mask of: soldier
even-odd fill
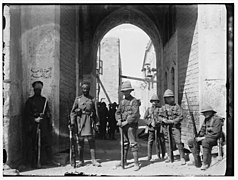
[[[151,161],[152,153],[152,148],[154,140],[157,144],[156,145],[158,155],[157,153],[157,155],[160,160],[160,148],[161,146],[162,156],[163,159],[165,155],[165,151],[164,136],[162,130],[161,123],[156,123],[158,122],[156,119],[158,114],[159,108],[159,103],[160,101],[157,95],[156,94],[151,97],[150,101],[152,104],[152,106],[147,109],[145,113],[144,118],[146,122],[149,135],[148,138],[148,144],[147,149],[148,155],[147,160],[150,161]],[[155,140],[156,138],[156,142]],[[156,136],[158,137],[155,137]]]
[[[184,157],[183,145],[181,141],[181,121],[183,120],[183,116],[181,107],[177,104],[174,101],[174,96],[173,92],[169,89],[168,89],[164,92],[164,96],[165,105],[162,106],[159,112],[158,121],[163,123],[163,130],[165,138],[166,149],[167,151],[168,157],[165,162],[167,162],[165,163],[171,162],[170,156],[171,158],[171,153],[170,148],[172,148],[172,142],[170,146],[169,141],[168,126],[171,126],[171,135],[175,142],[179,151],[180,157],[181,165],[185,165],[186,163]]]
[[[24,116],[24,120],[25,120],[23,125],[26,131],[26,135],[27,141],[25,148],[27,149],[24,156],[27,158],[27,163],[31,163],[31,165],[33,168],[37,167],[37,153],[38,149],[37,140],[37,128],[38,124],[41,131],[41,145],[40,149],[41,153],[40,162],[42,164],[51,164],[53,163],[52,158],[51,143],[52,127],[51,116],[47,100],[45,97],[41,96],[41,92],[43,87],[43,82],[39,81],[35,81],[32,85],[32,86],[34,90],[34,94],[32,97],[28,98],[25,105]]]
[[[124,151],[124,162],[126,165],[128,151],[130,146],[134,159],[134,169],[135,171],[139,170],[138,155],[138,146],[136,137],[136,133],[138,128],[138,121],[140,117],[139,110],[139,103],[137,99],[130,94],[134,89],[132,87],[130,81],[126,81],[122,84],[121,89],[122,94],[123,92],[124,98],[120,103],[115,115],[117,121],[117,125],[122,128],[122,130],[124,137],[124,145],[123,143]]]
[[[96,161],[95,154],[95,139],[94,126],[98,131],[99,122],[97,118],[96,105],[95,99],[91,96],[89,95],[90,87],[90,83],[86,81],[82,83],[82,95],[76,97],[75,101],[72,108],[70,116],[71,116],[71,124],[76,130],[77,152],[78,150],[79,161],[76,166],[79,167],[84,165],[83,153],[84,151],[84,140],[87,139],[88,141],[90,150],[92,165],[97,167],[101,166],[99,162]]]
[[[203,151],[203,160],[201,170],[205,170],[210,166],[211,160],[211,151],[213,146],[217,145],[217,140],[222,134],[222,127],[224,120],[225,119],[221,117],[217,115],[216,116],[216,111],[213,110],[211,106],[207,105],[203,105],[201,113],[204,115],[205,119],[202,126],[197,138],[196,139],[197,142],[201,145],[202,145]],[[188,145],[191,150],[194,156],[194,149],[193,145],[194,139],[190,139],[188,142]],[[193,162],[189,162],[189,165],[193,164]]]

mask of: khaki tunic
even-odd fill
[[[94,130],[93,126],[98,123],[96,116],[95,101],[93,97],[91,96],[85,97],[87,96],[82,95],[78,97],[76,97],[76,98],[73,105],[70,116],[71,116],[71,123],[76,125],[77,129],[76,130],[78,135],[81,136],[90,136],[94,135]]]

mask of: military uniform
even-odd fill
[[[153,143],[155,139],[155,130],[157,130],[157,139],[158,141],[156,145],[159,151],[161,148],[162,154],[162,158],[164,158],[165,154],[165,146],[164,144],[165,142],[163,133],[161,123],[158,123],[158,120],[156,120],[159,112],[159,107],[155,107],[153,106],[149,108],[148,108],[145,113],[144,118],[146,122],[148,129],[149,136],[148,137],[148,143],[147,148],[148,160],[150,160],[152,155],[152,149]],[[160,154],[157,154],[158,158],[160,158]],[[154,121],[153,119],[154,117]],[[155,123],[157,124],[154,124]]]
[[[185,163],[183,147],[183,145],[181,141],[181,121],[183,120],[183,116],[182,109],[178,104],[173,103],[164,105],[160,108],[158,116],[158,121],[161,122],[165,122],[167,123],[163,123],[162,128],[163,126],[163,131],[165,139],[166,149],[169,156],[167,157],[170,157],[169,144],[168,125],[171,130],[172,142],[175,141],[175,145],[176,144],[180,154],[181,164],[184,165]],[[164,98],[169,97],[173,97],[173,93],[170,89],[166,90],[164,94]],[[170,162],[172,160],[168,159],[167,160],[166,162]],[[171,142],[171,146],[173,149],[173,145]]]
[[[24,144],[25,149],[24,151],[26,159],[26,164],[30,164],[32,167],[36,167],[37,161],[37,148],[38,150],[37,141],[37,127],[38,123],[34,120],[39,117],[43,118],[39,121],[39,127],[41,131],[41,164],[46,164],[51,162],[52,156],[51,145],[52,127],[51,116],[48,104],[45,97],[41,96],[40,94],[38,95],[34,94],[32,97],[28,98],[25,105],[24,114],[24,120],[23,124],[25,133],[25,146]],[[37,81],[33,83],[33,87],[35,88],[36,83],[40,83]],[[42,116],[43,111],[45,105],[45,110],[43,115]],[[41,81],[42,85],[43,87],[43,84]]]
[[[216,112],[209,106],[208,106],[204,108],[205,110],[201,112],[211,111],[214,113],[211,117],[205,118],[200,131],[199,132],[198,137],[204,137],[206,138],[199,142],[198,142],[201,146],[202,144],[203,152],[203,165],[201,169],[204,170],[210,165],[211,161],[211,151],[213,146],[217,145],[217,140],[222,134],[222,127],[224,120],[225,119],[215,114]],[[194,150],[193,143],[194,139],[191,139],[188,141],[188,145],[194,155]]]
[[[86,138],[88,140],[90,149],[91,157],[93,163],[97,164],[95,158],[95,139],[94,135],[95,135],[94,129],[94,125],[99,123],[97,120],[96,116],[95,101],[93,97],[91,96],[86,96],[82,95],[78,97],[76,97],[76,98],[73,105],[70,116],[71,116],[71,124],[73,124],[76,128],[76,137],[78,148],[77,147],[80,160],[79,166],[83,164],[84,139]]]
[[[139,103],[137,99],[129,94],[128,96],[123,99],[120,103],[118,108],[115,114],[115,117],[119,124],[123,123],[122,124],[121,127],[123,132],[124,140],[124,147],[125,155],[124,160],[126,164],[126,162],[127,156],[129,147],[130,147],[134,157],[135,169],[133,170],[137,170],[139,169],[138,158],[138,145],[136,135],[137,137],[138,122],[140,117],[139,108]],[[131,91],[133,90],[129,81],[127,81],[122,84],[122,88],[121,91]]]

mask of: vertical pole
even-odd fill
[[[78,63],[79,59],[79,33],[78,35],[79,31],[79,7],[80,6],[76,5],[76,36],[75,49],[75,53],[76,59],[75,57],[76,73],[76,96],[78,96],[79,90],[79,61]]]

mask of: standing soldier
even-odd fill
[[[31,165],[33,168],[37,167],[37,160],[41,159],[40,160],[39,164],[43,165],[44,164],[50,164],[54,163],[50,160],[52,159],[51,142],[52,128],[51,116],[47,100],[45,97],[41,96],[41,92],[43,87],[43,82],[39,81],[34,81],[36,82],[33,82],[32,86],[34,90],[34,95],[27,100],[25,105],[24,116],[24,124],[23,124],[26,131],[27,143],[25,147],[27,149],[24,156],[27,158],[27,163],[31,163]],[[40,134],[37,134],[37,129],[39,128],[41,132],[40,137],[36,137]],[[38,142],[39,138],[41,140]],[[38,155],[39,151],[40,149],[40,155],[39,153]],[[40,147],[39,145],[40,142]]]
[[[77,147],[78,155],[80,160],[78,164],[75,166],[79,167],[84,165],[83,155],[84,149],[84,140],[87,139],[88,141],[90,150],[91,158],[93,166],[100,166],[100,163],[96,161],[95,154],[95,145],[94,128],[95,126],[98,130],[99,121],[97,120],[95,99],[91,96],[89,95],[90,87],[90,83],[88,82],[83,82],[82,85],[82,95],[77,97],[76,98],[72,108],[70,116],[71,116],[71,122],[72,128],[76,128],[76,135]]]
[[[134,159],[134,169],[135,171],[139,170],[138,155],[138,146],[136,137],[137,133],[136,134],[138,127],[138,121],[140,117],[139,110],[139,103],[137,99],[130,94],[134,89],[132,87],[130,81],[126,81],[122,84],[121,89],[122,94],[123,92],[124,98],[120,103],[115,115],[117,121],[117,125],[122,128],[124,139],[123,145],[124,149],[124,164],[126,164],[128,151],[130,146]]]
[[[181,107],[177,104],[176,103],[175,104],[173,90],[172,92],[169,88],[164,92],[164,96],[165,105],[162,106],[160,110],[158,118],[159,122],[162,121],[163,125],[163,130],[165,138],[166,149],[167,151],[168,157],[165,162],[167,162],[166,163],[174,161],[169,157],[173,157],[172,150],[172,139],[173,137],[179,151],[180,157],[181,165],[185,165],[186,163],[184,157],[183,145],[181,141],[181,121],[183,120],[183,116]],[[170,135],[168,129],[169,131],[168,126],[171,130],[171,135]],[[172,138],[171,138],[169,137],[172,136]]]
[[[201,112],[204,115],[205,119],[202,126],[197,138],[196,139],[197,142],[201,145],[202,145],[203,151],[203,161],[202,165],[201,170],[206,170],[209,166],[211,162],[211,151],[213,146],[217,145],[217,140],[222,134],[222,127],[224,120],[225,119],[221,117],[217,115],[216,116],[216,111],[213,110],[211,106],[207,105],[204,105]],[[194,156],[194,149],[193,145],[194,139],[190,139],[188,142],[188,145],[192,152]]]
[[[147,126],[149,135],[148,138],[148,144],[147,148],[148,156],[147,160],[150,161],[151,161],[152,154],[152,150],[153,142],[158,143],[154,146],[156,146],[156,150],[158,158],[160,158],[160,148],[162,152],[162,158],[164,158],[165,154],[165,147],[164,140],[164,136],[162,131],[161,122],[159,124],[157,120],[156,120],[158,115],[159,109],[159,103],[160,101],[157,95],[156,94],[151,97],[150,101],[152,104],[152,106],[147,109],[145,113],[144,118],[146,121]]]

